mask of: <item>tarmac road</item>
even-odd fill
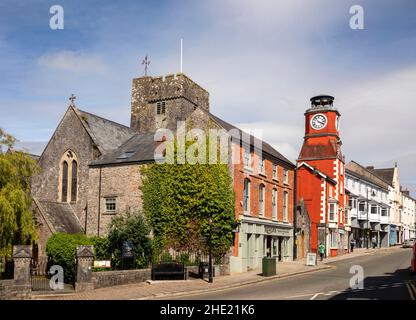
[[[416,300],[416,276],[411,275],[409,269],[412,249],[401,249],[399,250],[379,252],[374,254],[352,258],[331,263],[332,269],[280,279],[214,292],[177,297],[173,299],[200,300],[226,300],[230,299],[243,300],[307,300],[325,300],[330,299],[353,300]],[[361,271],[364,279],[362,288],[359,286],[360,280],[359,276]]]

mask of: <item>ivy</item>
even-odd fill
[[[207,241],[210,231],[214,231],[212,235],[213,253],[218,257],[227,252],[232,244],[233,235],[232,231],[235,221],[234,192],[228,165],[219,163],[211,164],[198,163],[194,164],[187,163],[179,165],[176,161],[172,164],[149,164],[141,169],[143,180],[141,189],[143,196],[143,211],[148,219],[154,235],[154,250],[156,254],[171,248],[178,251],[186,251],[190,252],[207,251]],[[166,148],[173,148],[176,156],[178,147],[176,141],[172,144]],[[209,154],[207,150],[205,155],[209,160]],[[185,148],[191,147],[189,142]],[[211,217],[212,223],[208,223]]]

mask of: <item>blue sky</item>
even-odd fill
[[[179,72],[180,37],[184,39],[184,72],[210,92],[211,111],[228,121],[246,128],[263,129],[263,138],[293,160],[297,157],[303,138],[303,112],[308,108],[310,96],[326,92],[335,96],[335,103],[342,115],[341,124],[343,147],[347,160],[354,160],[365,165],[391,166],[398,160],[402,183],[416,192],[416,151],[411,138],[416,134],[414,123],[416,94],[416,1],[330,1],[249,1],[245,0],[179,1],[14,1],[3,0],[0,4],[0,126],[20,139],[19,145],[39,154],[67,108],[70,93],[77,95],[77,107],[129,125],[131,80],[143,74],[141,59],[148,53],[151,60],[149,72],[155,76]],[[64,8],[65,30],[49,29],[49,7],[58,3]],[[353,30],[349,27],[350,7],[356,3],[364,8],[364,30]]]

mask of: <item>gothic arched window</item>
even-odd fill
[[[64,154],[61,159],[61,170],[59,194],[59,198],[61,202],[77,202],[78,177],[78,161],[75,153],[68,149]]]
[[[77,162],[74,160],[72,163],[72,172],[71,191],[71,202],[73,202],[77,201],[77,178],[78,174],[77,169]]]
[[[61,198],[62,202],[66,202],[67,201],[68,183],[68,165],[67,161],[65,161],[63,162],[62,171],[62,194]]]

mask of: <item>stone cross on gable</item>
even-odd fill
[[[75,94],[71,94],[71,96],[69,98],[70,102],[71,100],[70,106],[71,106],[75,107],[75,103],[74,102],[76,98],[77,97],[73,95]]]
[[[147,73],[148,67],[150,64],[150,59],[149,61],[148,56],[146,53],[146,55],[143,61],[142,60],[142,65],[146,66],[145,67],[145,76],[147,76]]]

